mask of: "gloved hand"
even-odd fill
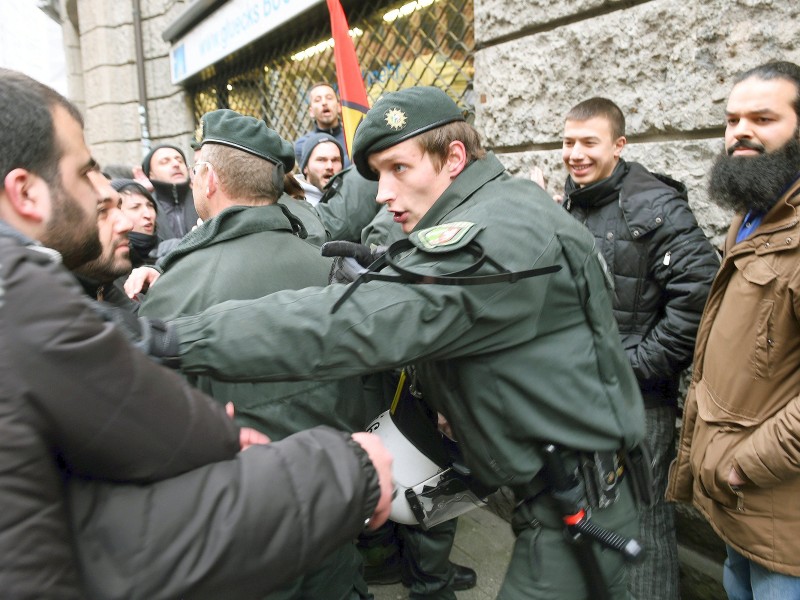
[[[347,241],[331,241],[323,244],[321,248],[322,255],[328,257],[335,257],[329,277],[329,283],[351,283],[361,275],[369,265],[382,256],[386,251],[386,246],[381,246],[371,249],[365,245]]]
[[[169,324],[161,320],[144,317],[138,317],[135,313],[100,302],[92,302],[93,307],[104,320],[114,323],[117,328],[124,333],[132,345],[159,363],[172,368],[178,368],[180,363],[178,356],[178,338],[174,330]]]

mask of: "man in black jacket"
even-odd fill
[[[194,204],[189,175],[189,171],[183,151],[176,146],[169,144],[161,144],[154,147],[145,157],[142,163],[143,171],[153,185],[153,196],[158,204],[156,231],[159,243],[169,240],[174,240],[174,244],[194,227],[197,225],[198,217]],[[158,252],[171,249],[172,245],[164,245]]]
[[[623,343],[640,386],[646,409],[646,442],[653,458],[656,500],[653,507],[641,509],[641,539],[645,545],[645,562],[631,569],[629,589],[634,599],[679,599],[677,545],[672,507],[664,501],[669,463],[674,455],[674,438],[679,380],[682,371],[691,364],[696,333],[710,286],[720,261],[692,214],[684,185],[667,177],[653,174],[637,163],[627,163],[620,156],[626,142],[624,116],[616,104],[606,98],[592,98],[574,106],[566,116],[562,156],[568,171],[563,206],[592,231],[614,281],[613,308]]]
[[[256,597],[310,565],[358,532],[368,516],[376,526],[388,516],[391,488],[388,457],[373,435],[318,431],[300,439],[251,450],[247,457],[237,457],[238,449],[255,438],[241,435],[221,407],[131,346],[125,335],[98,314],[67,271],[97,257],[103,251],[98,237],[97,208],[102,197],[89,175],[98,168],[84,143],[82,119],[76,108],[55,91],[19,73],[0,68],[0,400],[0,549],[4,558],[0,586],[6,596],[18,598],[153,597],[206,597],[226,588],[237,597]],[[215,502],[197,511],[196,491],[207,488]],[[143,349],[156,338],[154,329],[137,340]],[[301,472],[287,469],[289,463],[315,468]],[[252,477],[269,482],[268,490]]]

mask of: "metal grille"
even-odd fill
[[[465,110],[470,121],[474,115],[474,102],[472,93],[474,41],[473,0],[407,0],[403,2],[362,2],[346,11],[370,101],[374,102],[382,93],[418,85],[434,85],[446,91]],[[279,46],[249,52],[248,56],[239,58],[202,74],[202,81],[189,88],[197,121],[205,112],[221,108],[229,108],[264,120],[284,138],[293,141],[311,128],[307,94],[313,84],[320,81],[336,82],[333,49],[327,43],[331,36],[329,20]]]

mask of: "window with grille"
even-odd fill
[[[470,122],[474,113],[472,93],[474,40],[473,0],[415,0],[410,2],[364,2],[345,10],[370,101],[374,102],[383,93],[418,85],[431,85],[444,89],[465,111]],[[229,108],[264,120],[284,138],[293,141],[312,127],[308,111],[308,93],[314,82],[327,81],[336,86],[336,75],[329,21],[323,21],[310,31],[283,41],[277,47],[264,44],[202,73],[199,81],[188,88],[197,121],[206,112],[220,108]]]

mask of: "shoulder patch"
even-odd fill
[[[429,252],[446,252],[465,247],[484,228],[470,222],[453,222],[438,225],[413,233],[409,238],[412,244],[422,250]]]

